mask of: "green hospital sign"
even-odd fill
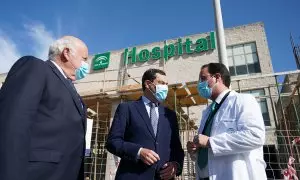
[[[134,64],[138,62],[146,62],[151,59],[154,60],[158,60],[162,58],[166,61],[170,58],[174,56],[179,56],[185,54],[183,53],[190,54],[203,52],[216,49],[215,42],[215,33],[211,32],[209,36],[205,38],[201,38],[197,40],[195,44],[188,38],[183,43],[181,38],[178,39],[177,43],[174,44],[164,45],[163,49],[159,48],[161,47],[155,47],[150,51],[147,49],[143,49],[138,53],[137,54],[136,47],[133,47],[131,51],[125,48],[124,57],[125,64]],[[195,46],[195,48],[191,47]]]
[[[134,64],[140,62],[146,62],[150,60],[158,60],[163,58],[164,61],[168,61],[172,57],[176,56],[180,56],[184,54],[188,54],[199,53],[214,50],[216,47],[215,33],[211,31],[208,37],[204,38],[197,39],[195,43],[187,37],[184,42],[180,37],[176,43],[172,44],[164,45],[163,49],[162,47],[155,47],[150,50],[146,49],[143,49],[138,52],[136,47],[134,47],[130,50],[126,48],[124,52],[123,51],[124,64]],[[110,52],[106,52],[108,53],[98,54],[94,56],[92,66],[94,70],[98,70],[103,69],[108,67],[110,60]]]

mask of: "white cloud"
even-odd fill
[[[10,37],[0,31],[0,73],[6,73],[17,59],[21,57],[19,52],[17,48],[15,43],[10,39]]]
[[[41,59],[46,60],[47,60],[48,56],[48,52],[50,44],[55,40],[54,36],[53,36],[51,31],[46,30],[45,26],[42,24],[29,24],[31,25],[26,24],[24,25],[26,32],[27,32],[29,37],[33,40],[33,52],[35,56]]]
[[[55,40],[55,39],[51,31],[47,30],[43,24],[38,23],[35,23],[31,24],[25,24],[24,27],[24,32],[21,34],[24,34],[29,37],[25,39],[29,41],[24,44],[27,46],[32,48],[28,50],[31,51],[31,55],[33,55],[41,59],[46,60],[48,59],[48,52],[50,44]],[[22,50],[23,49],[14,42],[20,42],[20,38],[19,41],[13,41],[12,37],[5,33],[0,30],[0,74],[8,72],[13,63],[21,57]]]

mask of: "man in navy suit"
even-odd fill
[[[49,61],[43,61],[32,56],[24,56],[17,61],[10,70],[0,91],[0,180],[72,180],[83,179],[83,162],[85,146],[85,137],[86,115],[85,107],[72,83],[74,80],[83,78],[86,74],[88,70],[88,66],[86,62],[88,55],[88,50],[85,44],[80,40],[74,37],[66,36],[55,41],[49,48]]]
[[[177,119],[175,112],[165,107],[161,104],[166,98],[168,91],[168,84],[165,72],[157,69],[149,69],[144,74],[142,78],[142,84],[144,95],[137,101],[123,103],[119,105],[116,111],[108,137],[106,145],[107,150],[113,154],[119,156],[121,159],[116,175],[116,180],[157,180],[161,179],[165,180],[172,179],[176,176],[180,175],[182,170],[184,155],[180,140]]]

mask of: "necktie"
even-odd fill
[[[151,123],[154,133],[155,137],[157,133],[158,118],[155,108],[156,108],[156,104],[154,103],[149,103],[150,107],[150,115]]]
[[[213,118],[216,112],[218,104],[215,102],[213,102],[211,106],[211,110],[207,120],[207,124],[202,133],[203,135],[210,136],[211,129],[213,122]],[[208,148],[200,148],[198,152],[198,158],[197,162],[200,169],[202,169],[206,167],[208,160]]]

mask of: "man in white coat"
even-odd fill
[[[203,113],[198,133],[194,140],[187,143],[187,149],[191,156],[196,162],[196,180],[267,180],[265,169],[266,165],[263,158],[263,147],[265,139],[265,127],[259,104],[253,96],[249,94],[240,94],[234,91],[229,91],[230,83],[230,75],[228,70],[222,63],[210,63],[202,67],[199,78],[198,89],[199,95],[213,101]]]

